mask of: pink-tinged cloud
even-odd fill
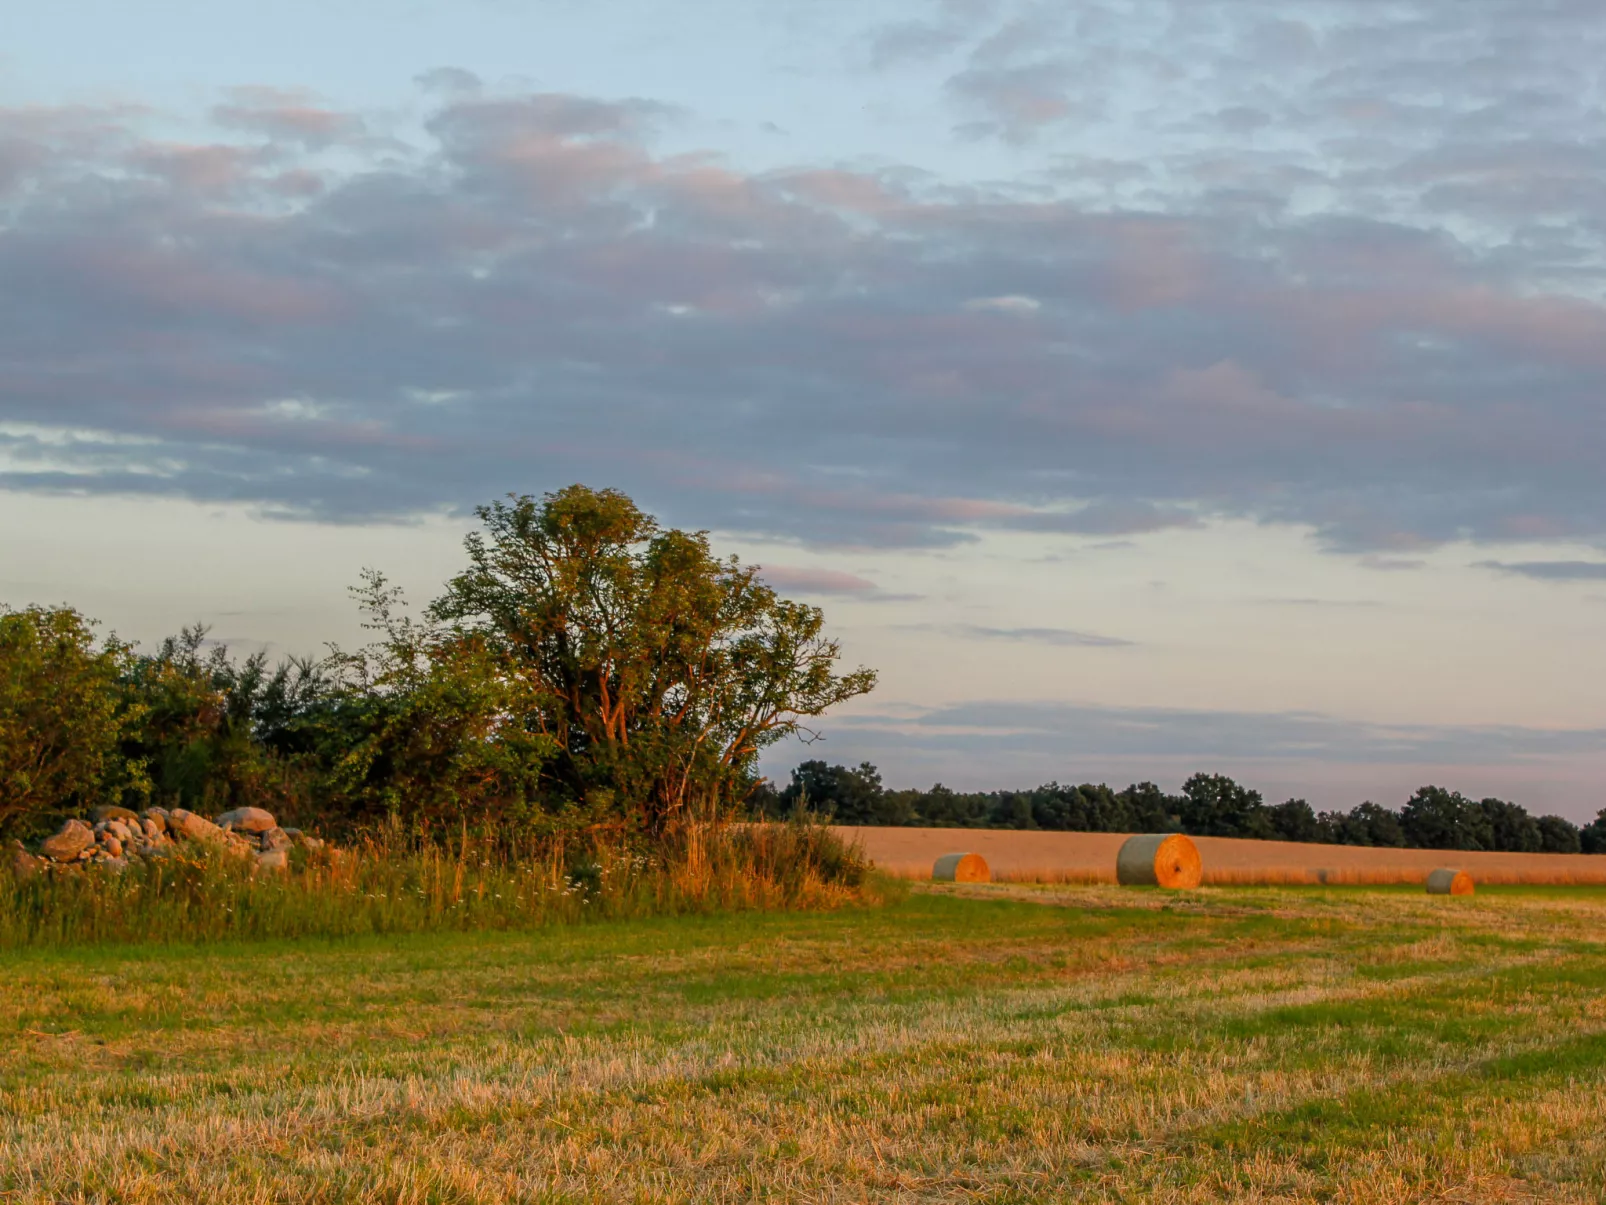
[[[795,593],[809,595],[862,595],[876,592],[878,588],[875,583],[857,575],[843,571],[818,568],[766,564],[760,568],[760,576],[768,584],[782,593]]]
[[[13,197],[0,230],[0,417],[150,438],[194,472],[163,477],[172,491],[280,502],[307,494],[342,515],[462,506],[492,494],[579,479],[620,484],[695,524],[833,547],[942,546],[994,529],[1090,536],[1185,528],[1224,515],[1298,524],[1348,552],[1425,548],[1456,539],[1606,538],[1597,468],[1606,456],[1598,399],[1606,393],[1606,281],[1588,255],[1559,275],[1556,252],[1458,242],[1424,211],[1379,219],[1353,198],[1316,217],[1213,191],[1237,180],[1294,181],[1301,165],[1237,152],[1124,172],[1120,163],[1066,169],[1064,191],[949,186],[896,169],[810,165],[753,174],[714,154],[655,154],[651,134],[669,111],[651,101],[503,94],[460,80],[441,90],[412,145],[387,142],[372,120],[296,94],[256,91],[227,97],[217,138],[183,145],[148,136],[128,110],[0,113],[0,167]],[[1015,26],[971,64],[1006,71],[1038,53]],[[1593,164],[1588,148],[1550,151],[1577,169]],[[1078,189],[1149,189],[1108,203]],[[306,415],[271,410],[285,398],[305,399]]]

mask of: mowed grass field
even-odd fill
[[[501,933],[0,955],[0,1200],[36,1202],[1043,1201],[1601,1201],[1606,1190],[1606,892],[1589,888],[1503,888],[1456,900],[1400,888],[1214,888],[1179,894],[1107,886],[912,888],[882,907],[823,913],[751,913]]]

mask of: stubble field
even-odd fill
[[[914,888],[879,909],[695,917],[507,933],[200,947],[42,951],[0,956],[0,1201],[262,1202],[745,1201],[1601,1201],[1606,1183],[1606,892],[1585,888],[1507,888],[1456,900],[1389,888],[1213,888],[1173,895],[1107,886]]]
[[[1194,836],[1203,861],[1204,885],[1347,885],[1422,884],[1433,869],[1443,866],[1465,869],[1479,884],[1572,885],[1606,886],[1606,856],[1383,848]],[[857,845],[885,872],[904,879],[930,879],[935,859],[952,852],[975,852],[987,859],[995,881],[1061,883],[1114,883],[1117,853],[1130,834],[1019,830],[864,826],[834,828],[846,842]]]

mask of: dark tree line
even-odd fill
[[[850,767],[813,760],[798,765],[784,789],[761,792],[758,805],[766,814],[785,815],[800,807],[820,812],[845,825],[933,826],[1093,832],[1179,831],[1196,836],[1215,836],[1383,847],[1569,853],[1606,853],[1606,809],[1583,829],[1558,815],[1532,816],[1520,805],[1494,798],[1475,800],[1437,786],[1420,787],[1398,811],[1367,801],[1348,811],[1315,811],[1302,798],[1268,806],[1259,793],[1223,775],[1195,774],[1174,796],[1145,781],[1117,791],[1104,784],[1063,785],[1051,783],[1026,791],[957,792],[939,784],[928,790],[888,790],[872,763]]]

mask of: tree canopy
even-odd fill
[[[578,804],[604,795],[657,831],[688,815],[713,816],[741,801],[751,789],[758,753],[832,707],[873,688],[876,674],[867,668],[838,674],[839,644],[823,635],[824,615],[818,608],[782,599],[757,577],[757,568],[713,555],[706,534],[662,529],[620,492],[573,486],[538,499],[519,495],[478,509],[484,529],[465,541],[470,563],[430,608],[431,617],[479,639],[529,688],[527,723],[554,742],[550,781],[555,792]]]

